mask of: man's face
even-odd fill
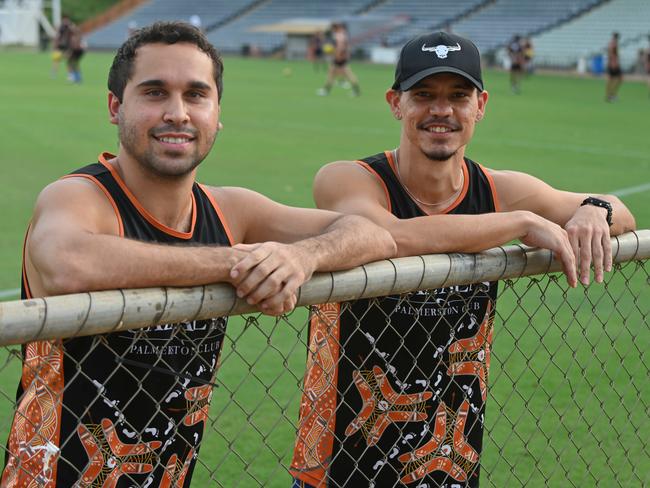
[[[449,159],[468,144],[473,135],[475,123],[483,117],[488,96],[486,91],[480,93],[470,82],[460,75],[448,73],[442,73],[427,77],[408,91],[401,92],[390,90],[385,95],[394,115],[402,121],[402,132],[401,145],[408,144],[415,146],[428,158],[435,161],[444,161]]]
[[[109,93],[109,108],[112,122],[119,126],[120,153],[134,160],[144,168],[162,177],[174,177],[183,176],[193,171],[208,154],[214,142],[218,128],[219,106],[217,89],[213,74],[213,64],[211,58],[192,44],[182,43],[169,45],[156,43],[145,45],[137,49],[132,78],[127,82],[121,103],[114,94]]]

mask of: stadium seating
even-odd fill
[[[597,7],[580,17],[558,28],[540,35],[533,39],[535,46],[535,61],[537,65],[568,67],[575,65],[579,58],[589,59],[594,55],[606,52],[607,45],[613,31],[620,32],[620,48],[621,62],[624,69],[628,69],[636,63],[639,49],[647,48],[647,36],[650,31],[650,2],[646,0],[613,0]]]
[[[218,0],[185,0],[181,2],[177,0],[154,0],[136,9],[131,13],[100,29],[89,35],[87,40],[90,48],[117,48],[122,44],[128,35],[129,25],[134,25],[140,27],[150,24],[158,20],[189,20],[190,16],[195,14],[200,16],[203,27],[208,27],[226,19],[252,4],[257,3],[252,0],[230,0],[226,2]]]
[[[306,2],[302,0],[271,0],[262,4],[245,15],[222,27],[209,32],[208,37],[220,50],[225,52],[240,51],[244,45],[254,46],[264,53],[269,53],[282,46],[285,41],[285,35],[281,33],[250,32],[255,26],[266,25],[280,22],[288,19],[303,18],[312,18],[336,20],[340,20],[362,9],[368,4],[370,0],[329,0],[325,2]]]
[[[405,40],[434,28],[439,29],[459,17],[476,8],[481,4],[491,1],[489,0],[439,0],[434,3],[420,0],[389,0],[378,4],[367,11],[370,16],[389,18],[403,17],[409,21],[405,26],[365,39],[362,45],[367,46],[383,41],[390,45],[403,44]]]
[[[546,0],[542,1],[534,0],[498,0],[452,25],[453,31],[472,39],[483,53],[505,45],[515,34],[528,36],[561,23],[573,17],[582,11],[600,2],[602,0]]]

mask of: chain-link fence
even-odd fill
[[[5,344],[0,365],[0,427],[7,442],[2,486],[69,486],[106,487],[171,487],[192,486],[290,487],[294,477],[312,486],[436,487],[497,486],[647,486],[650,482],[649,373],[650,231],[638,231],[613,240],[616,266],[603,283],[575,289],[568,288],[549,252],[512,246],[474,255],[419,256],[376,263],[345,272],[319,275],[302,287],[299,308],[278,320],[252,313],[225,284],[186,289],[123,290],[0,303],[0,344]]]

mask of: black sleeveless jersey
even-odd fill
[[[189,487],[204,428],[213,387],[213,382],[226,325],[224,317],[110,333],[98,336],[28,343],[24,348],[23,376],[18,392],[18,406],[9,440],[9,452],[1,486],[30,486],[29,481],[36,478],[38,486],[50,487],[94,486],[133,487]],[[122,237],[148,242],[230,246],[232,242],[229,231],[217,204],[207,190],[195,183],[192,189],[192,224],[189,233],[178,232],[161,224],[141,206],[106,160],[112,156],[105,154],[100,157],[100,162],[85,167],[67,176],[91,180],[105,193],[115,210]],[[30,298],[29,286],[23,271],[23,298]]]
[[[478,487],[479,457],[481,450],[495,299],[497,294],[497,282],[485,282],[340,304],[320,306],[310,322],[310,347],[305,378],[300,424],[291,471],[295,477],[311,485],[336,487],[355,486],[391,487],[412,486]],[[464,186],[458,198],[444,213],[459,214],[477,214],[498,211],[491,178],[477,163],[464,159]],[[357,162],[378,178],[386,191],[391,213],[403,219],[426,215],[406,192],[397,178],[392,153],[384,152]]]

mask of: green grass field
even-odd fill
[[[645,349],[650,342],[648,326],[648,269],[629,265],[605,286],[566,292],[561,282],[546,287],[521,279],[500,298],[491,376],[493,382],[487,413],[488,432],[482,460],[484,486],[639,486],[650,483],[647,466],[650,461],[647,381],[649,365]],[[321,164],[337,159],[355,159],[397,146],[400,126],[390,115],[382,95],[392,81],[392,67],[354,63],[364,94],[351,99],[347,90],[336,87],[328,98],[314,95],[326,75],[305,62],[226,58],[222,120],[225,126],[198,177],[206,184],[248,186],[286,204],[312,206],[311,180]],[[650,141],[647,122],[650,105],[647,87],[641,83],[624,83],[618,104],[604,104],[604,80],[538,75],[526,80],[521,96],[510,94],[506,73],[489,71],[484,75],[490,96],[486,118],[479,125],[467,156],[489,167],[514,169],[531,173],[560,188],[593,193],[606,193],[650,183]],[[38,191],[52,180],[95,159],[99,152],[117,149],[116,129],[108,123],[105,85],[111,54],[90,53],[81,63],[85,78],[83,86],[68,85],[61,75],[51,80],[48,55],[0,50],[1,179],[0,197],[4,223],[0,241],[0,299],[9,299],[19,285],[21,242]],[[285,468],[290,460],[305,354],[304,336],[305,310],[298,310],[285,322],[231,320],[211,412],[213,421],[209,425],[193,486],[289,486]],[[3,442],[11,419],[11,402],[20,367],[13,355],[0,365],[0,426]],[[650,228],[650,190],[624,196],[640,228]]]

